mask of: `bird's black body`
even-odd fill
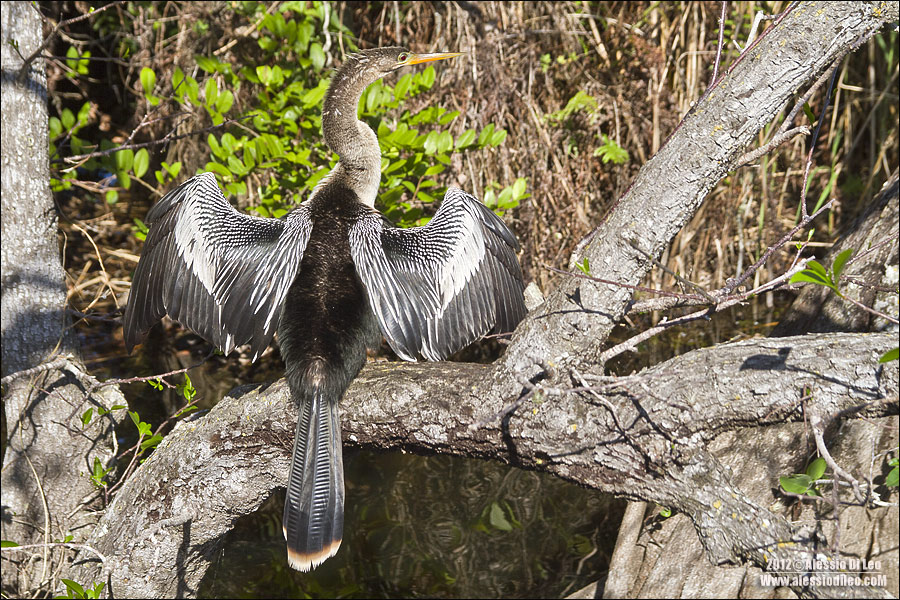
[[[374,131],[355,117],[359,98],[368,85],[398,67],[451,57],[457,54],[414,54],[402,48],[381,48],[354,55],[335,74],[323,104],[323,132],[326,142],[341,159],[305,202],[280,220],[247,216],[231,208],[210,172],[195,176],[165,196],[147,215],[150,228],[134,278],[124,318],[124,337],[129,350],[162,315],[169,314],[228,353],[237,345],[250,344],[254,360],[277,334],[292,397],[299,410],[283,523],[290,566],[306,572],[334,554],[342,541],[344,488],[338,401],[365,363],[367,347],[377,344],[382,333],[400,358],[440,360],[489,332],[510,332],[525,315],[522,275],[516,258],[517,242],[505,224],[475,198],[451,187],[429,225],[408,230],[392,228],[374,208],[380,177],[380,148]]]
[[[295,381],[294,366],[297,362],[315,359],[332,366],[347,363],[334,377],[342,391],[361,369],[365,361],[366,348],[377,344],[380,338],[377,321],[369,307],[365,289],[360,281],[350,254],[349,230],[358,217],[359,207],[355,194],[337,182],[329,182],[309,204],[313,227],[298,274],[288,291],[278,328],[279,346],[286,365],[289,383]]]

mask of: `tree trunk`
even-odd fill
[[[5,451],[2,474],[2,539],[21,544],[42,544],[36,550],[3,552],[2,584],[5,595],[15,596],[46,584],[62,558],[64,550],[46,545],[92,528],[97,519],[86,511],[97,491],[88,477],[92,460],[96,457],[105,465],[111,460],[112,421],[96,420],[90,427],[82,429],[79,416],[90,406],[111,406],[113,402],[125,403],[112,387],[91,398],[84,398],[84,384],[93,380],[83,375],[76,341],[66,311],[66,290],[58,243],[57,215],[49,187],[48,130],[46,83],[42,60],[35,60],[22,71],[23,60],[42,45],[41,19],[33,4],[25,2],[2,2],[2,254],[2,376],[21,374],[3,385]],[[51,362],[56,368],[42,368]]]

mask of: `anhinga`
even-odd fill
[[[406,360],[441,360],[487,333],[511,331],[525,315],[522,275],[515,253],[519,245],[505,224],[474,197],[450,187],[438,211],[426,226],[408,229],[393,228],[374,207],[380,179],[381,155],[376,133],[356,117],[360,98],[367,86],[397,68],[452,57],[459,53],[414,54],[402,47],[366,50],[348,58],[334,76],[324,100],[322,127],[326,143],[340,157],[336,165],[300,206],[279,220],[239,214],[226,200],[211,173],[198,174],[165,196],[148,213],[150,228],[135,274],[124,318],[124,338],[129,351],[149,328],[167,313],[227,353],[240,344],[250,344],[254,361],[269,344],[276,330],[292,397],[300,407],[283,521],[289,564],[305,572],[335,554],[342,540],[344,489],[338,401],[366,361],[366,348],[378,345],[379,329],[397,355]]]

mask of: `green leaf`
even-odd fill
[[[200,68],[208,73],[215,73],[221,69],[222,65],[217,59],[201,55],[197,55],[194,57],[197,64]],[[223,66],[227,68],[227,64]]]
[[[885,363],[900,359],[900,348],[895,348],[888,351],[879,358],[879,363]]]
[[[316,71],[321,71],[326,63],[326,56],[321,45],[317,42],[311,44],[309,48],[309,56]]]
[[[141,452],[149,448],[155,447],[157,445],[163,440],[163,436],[157,434],[142,442],[141,447]]]
[[[827,277],[827,271],[823,265],[819,262],[815,260],[811,260],[807,262],[806,270],[814,272],[823,276],[823,277]]]
[[[221,113],[227,113],[232,108],[234,101],[234,94],[229,90],[224,90],[218,97],[215,106],[216,110]]]
[[[577,263],[576,261],[576,266],[586,275],[590,276],[590,269],[589,262],[587,257],[583,258],[583,263]]]
[[[900,484],[900,467],[894,466],[888,474],[885,479],[885,486],[890,487],[898,487]]]
[[[476,137],[476,133],[474,129],[469,129],[462,134],[458,137],[455,144],[455,148],[458,149],[464,148],[471,145],[475,141]]]
[[[115,153],[115,157],[116,169],[120,171],[128,171],[132,169],[134,158],[134,152],[130,149],[124,149],[126,150],[121,150]]]
[[[176,66],[173,72],[172,81],[172,85],[177,97],[182,99],[186,91],[183,87],[183,84],[185,80],[185,76],[183,72],[180,68]]]
[[[496,529],[504,531],[510,531],[514,528],[507,519],[502,508],[497,502],[493,502],[490,507],[489,520],[489,524]]]
[[[806,269],[794,274],[789,281],[791,284],[799,282],[807,282],[819,285],[833,289],[837,291],[827,274],[820,273],[814,270]]]
[[[826,461],[820,457],[813,460],[807,468],[806,473],[813,481],[815,481],[822,478],[826,468]]]
[[[0,540],[0,547],[5,548],[19,547],[17,546],[21,545],[17,543],[9,540]]]
[[[394,88],[394,98],[398,100],[405,98],[410,87],[412,80],[412,74],[407,73],[398,80]]]
[[[141,69],[140,76],[140,80],[145,96],[146,96],[152,93],[156,85],[157,78],[155,73],[152,68],[145,67]]]
[[[832,269],[833,273],[833,278],[835,285],[839,282],[843,268],[853,253],[854,249],[847,249],[843,251],[835,258]]]
[[[429,155],[433,154],[437,151],[438,145],[439,133],[436,131],[432,131],[426,136],[424,146],[425,153]]]
[[[812,480],[808,475],[802,474],[799,474],[788,477],[780,477],[779,480],[782,489],[790,493],[797,494],[805,494],[810,488],[812,484]]]
[[[210,77],[206,82],[204,90],[206,102],[208,106],[214,106],[218,96],[218,89],[217,84],[214,78]]]
[[[803,110],[809,120],[810,124],[815,124],[817,119],[810,106],[807,101],[803,106]]]
[[[483,129],[478,138],[478,146],[481,147],[485,146],[488,142],[493,134],[494,130],[494,125],[495,124],[491,123]]]
[[[72,129],[76,121],[74,113],[69,109],[67,108],[62,111],[61,117],[61,121],[64,129],[67,130]]]
[[[74,581],[69,579],[61,578],[61,580],[72,594],[73,594],[78,598],[86,598],[84,589],[81,585]]]
[[[512,191],[514,198],[518,199],[522,198],[525,194],[527,183],[526,178],[517,178],[512,187]]]
[[[505,129],[501,129],[493,134],[490,139],[490,145],[494,147],[498,146],[504,142],[507,136],[507,132]]]
[[[199,410],[199,407],[195,405],[187,406],[179,411],[173,416],[177,418],[194,411]]]
[[[421,80],[422,84],[426,89],[430,89],[433,85],[436,77],[436,72],[433,66],[429,65],[421,74]]]
[[[137,178],[141,178],[147,171],[149,167],[149,154],[146,148],[141,148],[136,154],[134,158],[134,173]]]
[[[81,417],[81,421],[84,428],[86,426],[90,423],[92,416],[93,412],[93,408],[90,408],[84,412]]]
[[[438,152],[443,153],[450,151],[453,147],[453,139],[451,134],[447,131],[442,131],[444,132],[439,133],[437,141],[437,148]]]
[[[427,168],[422,176],[429,177],[438,174],[444,171],[446,167],[441,164],[437,164]]]

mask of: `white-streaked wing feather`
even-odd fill
[[[400,229],[387,226],[380,214],[374,211],[364,212],[351,230],[350,245],[357,271],[368,293],[370,304],[390,345],[401,358],[412,361],[421,356],[429,360],[441,360],[491,331],[504,332],[512,330],[525,315],[522,275],[515,253],[519,246],[510,231],[500,219],[473,197],[455,188],[449,188],[442,204],[432,220],[422,228]]]
[[[189,180],[165,196],[147,215],[150,228],[134,278],[124,320],[125,341],[129,348],[138,342],[143,333],[166,313],[228,353],[237,345],[251,342],[254,359],[264,350],[273,337],[284,298],[297,273],[312,227],[308,210],[301,206],[280,220],[250,216],[238,212],[228,203],[211,173],[204,173]]]

